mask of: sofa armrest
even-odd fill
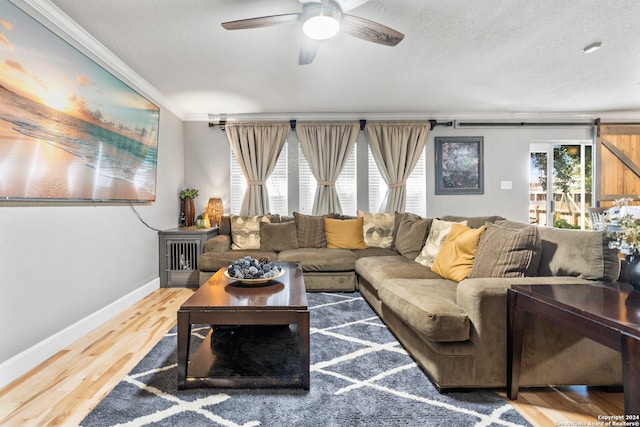
[[[554,276],[552,277],[529,277],[507,278],[480,278],[466,279],[458,283],[456,299],[458,305],[467,312],[477,335],[482,335],[482,341],[487,338],[486,334],[490,335],[489,339],[506,339],[507,301],[506,294],[511,285],[525,284],[529,285],[558,284],[588,284],[594,282],[589,280],[570,276]],[[492,336],[498,332],[500,336]]]
[[[226,252],[231,250],[231,239],[229,235],[218,235],[206,241],[203,248],[203,253],[210,252]]]
[[[507,278],[481,278],[465,279],[458,284],[456,297],[458,306],[465,310],[470,320],[470,339],[477,349],[478,368],[486,371],[477,373],[480,377],[499,378],[499,383],[504,383],[505,379],[507,328],[507,290],[511,285],[526,284],[560,284],[564,283],[585,284],[594,282],[574,277],[565,276],[563,277],[529,277]]]

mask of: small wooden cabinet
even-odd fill
[[[205,242],[218,234],[218,228],[199,229],[194,227],[185,227],[159,231],[159,250],[160,260],[159,264],[160,282],[161,287],[198,287],[199,281],[198,258],[202,251]]]

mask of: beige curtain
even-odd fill
[[[279,155],[290,131],[290,124],[286,122],[236,122],[227,123],[225,127],[228,140],[247,182],[247,188],[244,195],[240,215],[251,216],[269,213],[269,202],[266,181],[275,167]]]
[[[349,154],[353,148],[359,133],[359,122],[298,122],[296,126],[296,133],[305,157],[310,165],[310,169],[317,181],[317,187],[315,195],[312,214],[319,215],[330,213],[342,213],[340,201],[335,187],[335,183],[344,165]]]
[[[430,123],[424,122],[373,121],[367,123],[365,131],[370,149],[380,172],[388,187],[386,194],[379,209],[382,212],[392,213],[396,211],[404,212],[406,201],[406,181],[416,165],[421,155],[425,145],[425,141],[430,129]]]

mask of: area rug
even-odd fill
[[[494,391],[488,390],[440,394],[424,374],[358,293],[308,293],[311,316],[311,390],[281,389],[194,389],[178,391],[176,385],[176,329],[172,329],[81,423],[83,427],[101,426],[314,426],[468,426],[484,427],[503,426],[531,426],[509,404]],[[199,345],[210,330],[210,326],[194,327],[192,345]]]

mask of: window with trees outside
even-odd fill
[[[531,144],[530,155],[530,219],[532,223],[559,228],[565,228],[586,229],[591,228],[588,208],[592,206],[593,196],[592,192],[593,158],[592,141],[572,141],[570,142],[545,142]]]

